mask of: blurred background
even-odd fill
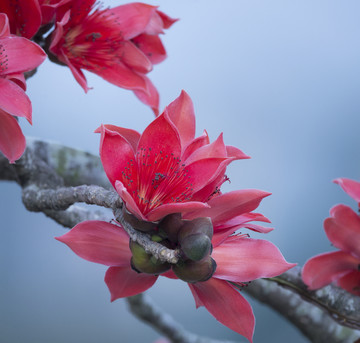
[[[255,188],[273,192],[272,196],[265,199],[258,210],[272,220],[273,231],[265,237],[278,246],[288,261],[303,264],[310,256],[333,249],[324,234],[322,224],[332,206],[343,202],[355,208],[355,203],[331,181],[339,176],[360,179],[359,129],[360,125],[360,45],[360,1],[310,0],[253,0],[208,1],[204,0],[156,0],[145,2],[160,6],[160,10],[179,20],[162,38],[169,57],[148,74],[161,95],[161,110],[185,89],[193,99],[197,120],[197,135],[206,128],[213,141],[223,131],[226,144],[238,147],[251,156],[251,160],[236,161],[227,169],[231,182],[224,187],[225,191],[243,188]],[[0,182],[1,220],[0,261],[0,342],[9,343],[117,342],[152,343],[159,335],[129,314],[123,299],[110,304],[110,296],[103,279],[106,267],[84,261],[52,237],[64,234],[66,230],[41,214],[26,212],[21,201],[21,190],[16,184]],[[137,100],[132,92],[115,87],[95,75],[86,73],[91,90],[86,95],[73,77],[69,69],[46,61],[28,82],[28,93],[33,105],[33,126],[22,120],[24,135],[42,138],[98,154],[99,138],[93,131],[103,122],[142,131],[154,118],[151,110]],[[193,298],[186,284],[179,281],[161,279],[148,292],[161,307],[176,318],[186,329],[202,335],[242,342],[247,341],[219,323],[203,308],[196,310]],[[268,308],[247,297],[253,306],[256,318],[254,342],[283,342],[302,343],[307,341],[297,330]],[[114,7],[126,2],[109,0],[104,5]]]

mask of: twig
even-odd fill
[[[222,341],[214,340],[196,335],[187,331],[180,325],[168,314],[161,310],[146,294],[140,294],[126,299],[128,303],[130,311],[138,318],[145,322],[169,339],[174,343],[234,343],[229,341]]]

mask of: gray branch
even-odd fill
[[[126,299],[128,303],[130,311],[137,317],[151,326],[174,343],[233,343],[229,341],[222,341],[214,340],[196,335],[187,331],[180,325],[168,314],[161,309],[145,294],[140,294],[133,296]]]
[[[102,168],[99,158],[83,152],[56,144],[35,140],[30,140],[24,155],[15,165],[10,165],[6,159],[0,154],[0,180],[16,181],[23,189],[23,200],[28,209],[34,211],[41,211],[65,227],[72,227],[82,221],[91,219],[104,220],[110,219],[101,211],[91,211],[76,204],[82,202],[112,209],[117,219],[122,225],[132,239],[144,246],[145,250],[161,260],[176,263],[178,251],[165,248],[159,244],[152,241],[149,235],[134,230],[128,223],[124,221],[120,209],[122,205],[116,193],[105,189],[111,187]],[[315,292],[309,291],[302,282],[298,269],[294,269],[276,278],[253,281],[246,290],[249,294],[272,307],[289,320],[314,342],[354,342],[360,337],[360,333],[356,329],[360,329],[360,298],[352,295],[336,287],[328,286]],[[166,334],[166,330],[170,330],[173,325],[167,326],[166,316],[160,320],[164,328],[159,330],[175,342],[215,342],[186,333],[180,333],[184,330],[175,323],[177,334]],[[147,313],[151,313],[152,304],[139,296],[129,300],[134,308],[142,308],[145,312],[145,306],[149,307]],[[143,320],[150,322],[144,314]],[[155,307],[153,315],[158,311]],[[95,184],[98,186],[83,186]]]

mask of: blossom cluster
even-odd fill
[[[166,57],[166,52],[159,36],[176,21],[157,9],[157,7],[141,3],[132,3],[102,10],[94,0],[3,0],[0,4],[0,150],[12,163],[21,157],[25,148],[25,139],[15,117],[24,117],[32,124],[32,109],[30,100],[25,93],[26,85],[24,74],[36,68],[44,61],[47,53],[50,60],[59,64],[68,66],[76,80],[86,93],[89,89],[83,70],[93,72],[114,85],[131,90],[145,104],[151,107],[157,116],[159,109],[159,94],[147,75],[152,69],[154,64],[162,62]]]

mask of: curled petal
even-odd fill
[[[160,38],[156,35],[142,34],[132,39],[132,41],[146,56],[150,60],[152,64],[157,64],[163,61],[167,57],[165,49]]]
[[[324,227],[326,234],[331,242],[335,245],[334,246],[344,251],[352,254],[360,260],[360,217],[349,207],[345,205],[338,205],[333,207],[330,212],[332,217],[328,218],[324,221]]]
[[[17,121],[14,117],[0,109],[0,150],[11,163],[20,158],[24,151],[26,146],[25,138]]]
[[[8,17],[5,13],[0,13],[0,39],[2,38],[10,35],[10,29]]]
[[[122,57],[122,61],[128,66],[134,70],[139,72],[142,73],[147,73],[151,71],[152,69],[152,64],[145,54],[130,41],[124,41],[122,47],[120,51]]]
[[[193,294],[196,294],[197,305],[202,305],[220,322],[226,326],[244,336],[251,342],[254,330],[255,319],[250,305],[241,294],[232,287],[228,282],[214,278],[212,278],[205,282],[200,282],[193,284],[189,284]]]
[[[333,181],[338,184],[339,184],[344,191],[356,201],[359,203],[360,203],[360,182],[355,181],[347,178],[339,178]]]
[[[316,289],[321,288],[337,280],[349,272],[353,270],[357,270],[360,261],[349,254],[340,250],[335,252],[331,252],[318,255],[308,260],[303,267],[302,276],[304,283],[308,285],[309,288],[313,290]]]
[[[286,262],[283,256],[276,246],[265,240],[260,240],[234,236],[214,248],[212,255],[217,264],[217,268],[214,277],[236,282],[245,282],[260,278],[277,276],[297,265]]]
[[[151,107],[151,108],[156,116],[159,114],[159,95],[157,90],[149,78],[143,75],[142,76],[143,80],[145,83],[145,88],[143,89],[133,89],[134,93],[141,102]]]
[[[203,146],[210,143],[210,141],[207,133],[205,129],[203,133],[201,136],[200,136],[191,141],[186,147],[183,153],[183,160],[185,160],[193,153],[198,149]]]
[[[77,255],[86,260],[110,266],[128,266],[130,262],[131,254],[129,246],[129,238],[126,232],[121,227],[102,221],[85,221],[78,224],[71,230],[67,233],[59,237],[56,237],[56,239],[68,245]]]
[[[107,271],[105,277],[105,281],[108,287],[111,294],[111,302],[119,298],[127,297],[135,295],[141,293],[145,291],[153,285],[156,281],[158,276],[151,275],[143,273],[138,273],[131,269],[130,264],[129,266],[119,267],[110,267]]]

